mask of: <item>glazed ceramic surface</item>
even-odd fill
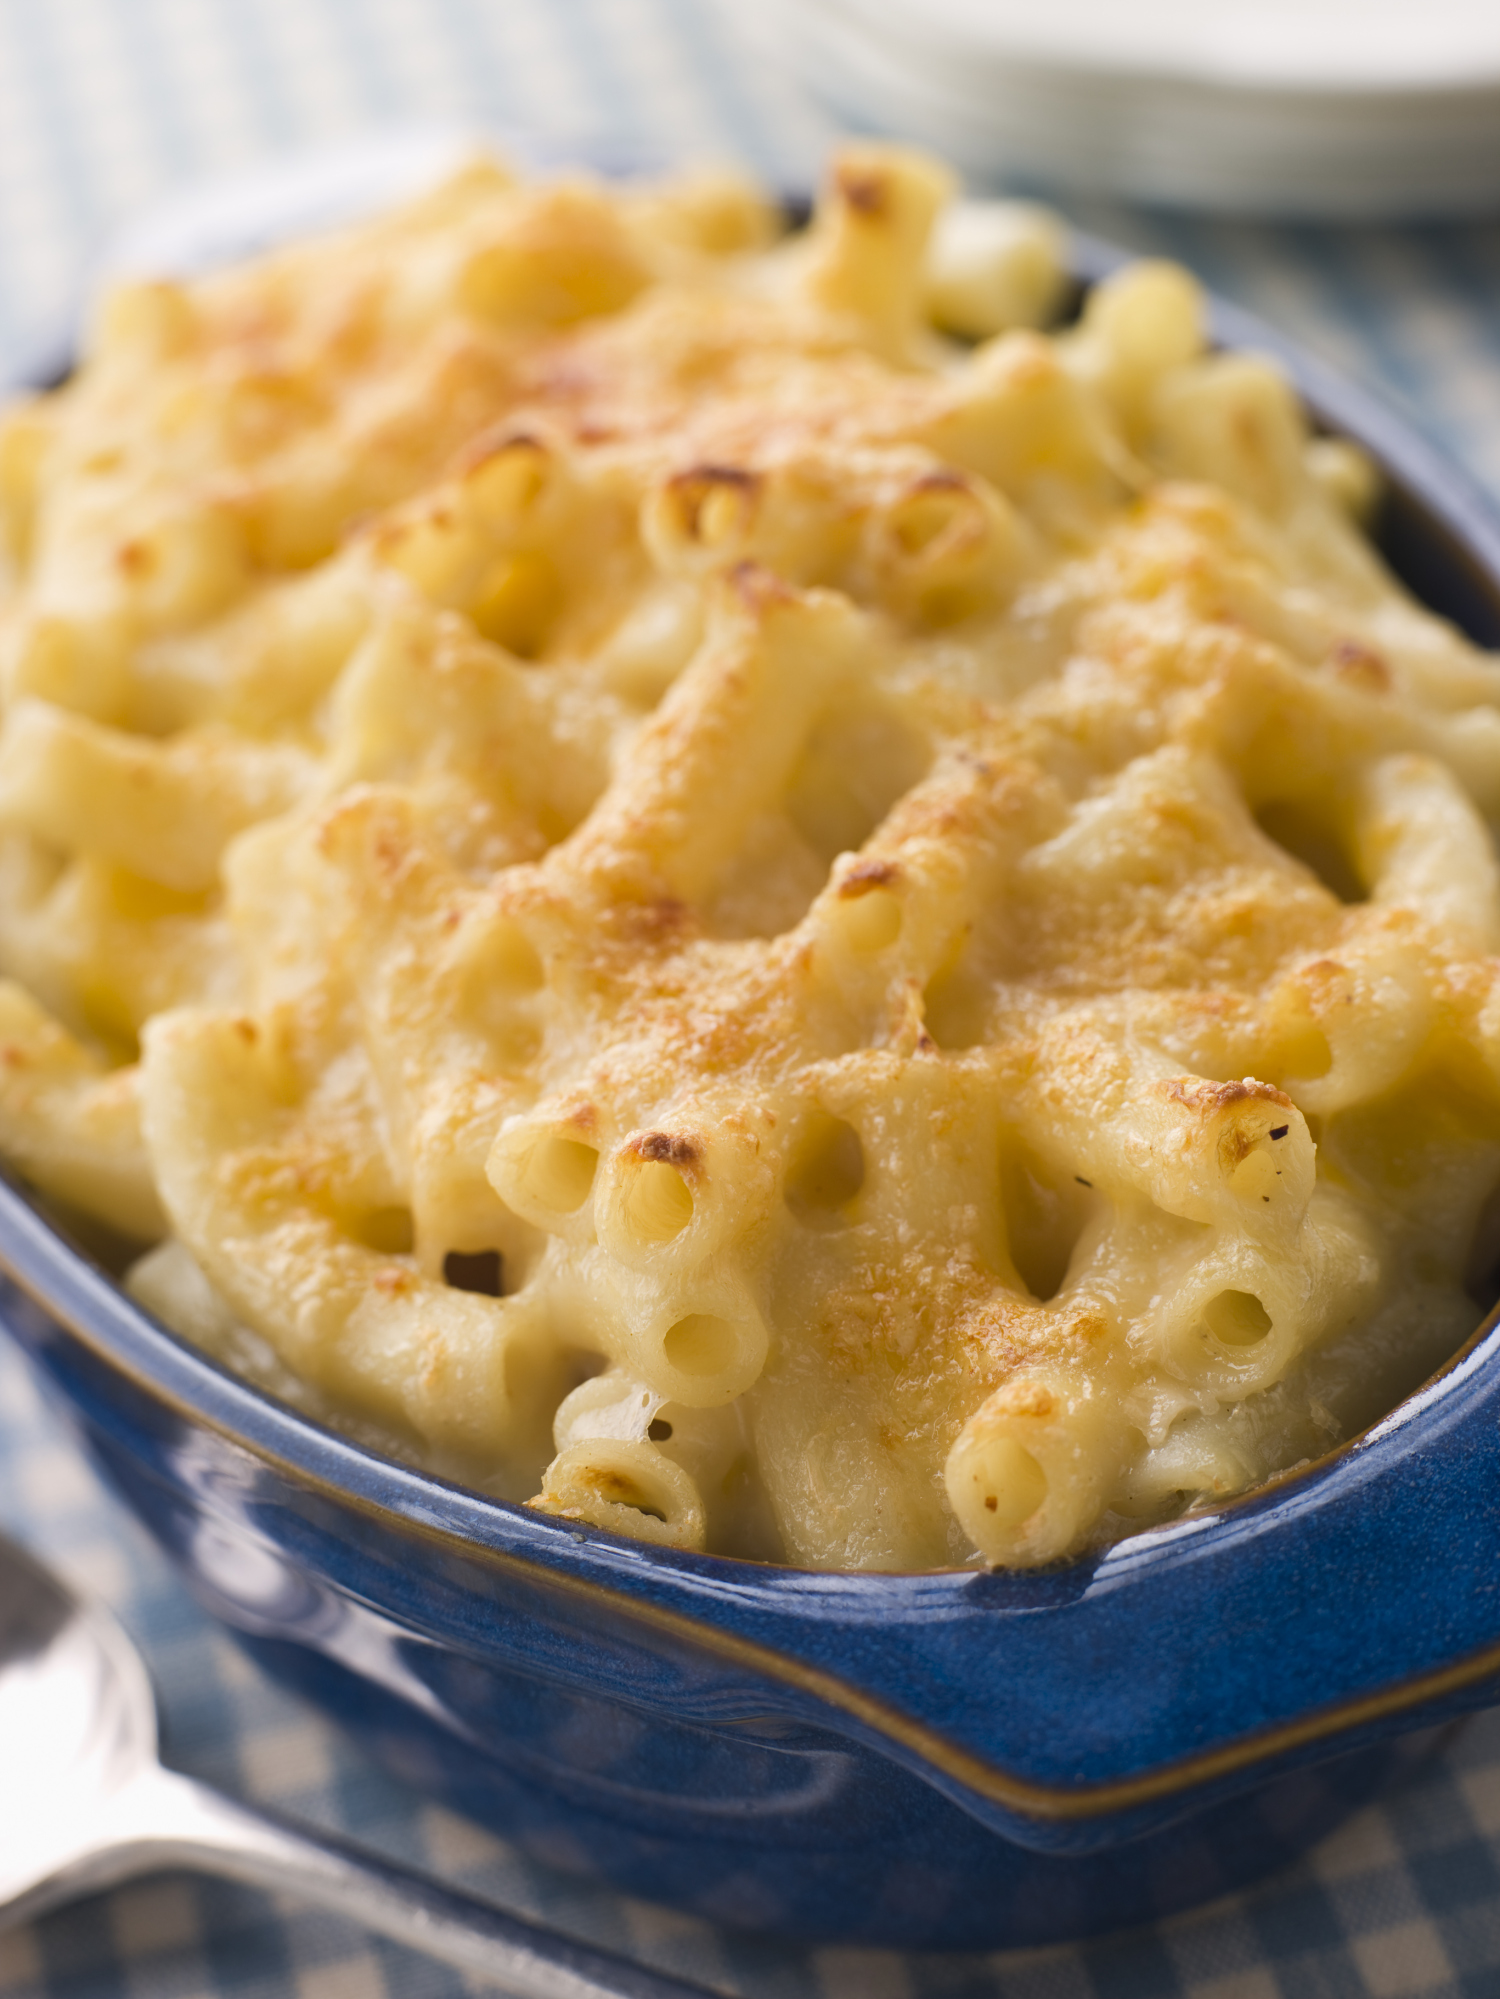
[[[269,1400],[166,1332],[8,1187],[0,1186],[1,1309],[106,1475],[176,1561],[195,1592],[269,1668],[330,1709],[399,1772],[555,1863],[719,1920],[848,1942],[973,1948],[1072,1937],[1155,1916],[1243,1883],[1313,1842],[1419,1748],[1423,1731],[1500,1695],[1500,1332],[1486,1329],[1438,1379],[1350,1448],[1217,1513],[1194,1515],[1061,1569],[1029,1574],[817,1575],[661,1550],[493,1501],[377,1457]],[[1323,420],[1369,445],[1392,479],[1382,544],[1413,589],[1484,643],[1500,644],[1500,528],[1477,496],[1397,421],[1240,314],[1222,310],[1220,339],[1278,352]],[[1084,245],[1082,275],[1097,275],[1112,253]]]

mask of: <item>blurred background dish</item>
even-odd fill
[[[1387,0],[1155,0],[1123,10],[1100,0],[1058,0],[1042,9],[1017,0],[764,0],[753,16],[765,42],[837,116],[939,148],[976,178],[1019,177],[1048,187],[1235,213],[1321,218],[1392,217],[1480,210],[1500,200],[1500,12],[1487,0],[1436,0],[1422,7]]]

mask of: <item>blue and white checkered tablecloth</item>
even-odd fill
[[[228,1788],[358,1837],[548,1920],[749,1999],[1459,1999],[1500,1996],[1500,1714],[1471,1723],[1418,1779],[1264,1888],[1167,1924],[1081,1947],[977,1958],[802,1950],[727,1932],[555,1876],[377,1774],[319,1717],[270,1685],[186,1597],[156,1553],[86,1472],[8,1349],[0,1345],[0,1523],[112,1603],[145,1648],[160,1691],[170,1760]],[[740,47],[708,0],[184,0],[0,0],[0,380],[65,328],[91,262],[124,218],[170,191],[301,149],[403,124],[532,132],[548,150],[642,159],[736,155],[788,187],[810,181],[831,130],[785,76]],[[1170,218],[1095,204],[1073,210],[1080,224],[1141,248],[1167,251],[1354,373],[1385,386],[1479,478],[1500,492],[1500,220],[1408,229],[1279,227]],[[159,1877],[0,1936],[0,1999],[433,1999],[481,1987],[331,1919],[189,1877]]]

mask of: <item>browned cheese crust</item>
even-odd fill
[[[1373,475],[1351,446],[1315,437],[1274,366],[1206,351],[1197,287],[1170,265],[1127,268],[1057,334],[1006,324],[993,299],[1060,290],[1044,218],[952,214],[949,177],[920,156],[870,146],[839,156],[811,228],[790,237],[762,197],[727,175],[612,191],[581,178],[526,188],[486,161],[398,214],[193,286],[137,285],[112,297],[73,382],[10,413],[0,452],[11,579],[0,628],[0,1145],[44,1193],[145,1247],[129,1281],[145,1303],[266,1385],[394,1452],[564,1515],[677,1545],[828,1567],[1044,1562],[1242,1489],[1349,1436],[1425,1377],[1473,1328],[1488,1271],[1474,1244],[1500,1168],[1500,891],[1490,826],[1500,807],[1500,668],[1406,596],[1363,536]]]

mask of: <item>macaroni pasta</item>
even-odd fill
[[[1270,362],[1206,350],[1198,288],[1173,266],[1140,263],[1096,287],[1076,324],[1043,334],[1065,288],[1045,215],[959,204],[936,163],[895,149],[849,147],[803,232],[731,175],[609,190],[582,177],[526,187],[486,160],[398,214],[190,286],[137,284],[110,298],[72,383],[11,412],[0,440],[0,506],[11,571],[0,636],[0,1145],[37,1189],[130,1242],[135,1295],[237,1369],[360,1436],[513,1500],[662,1543],[826,1567],[1042,1563],[1252,1484],[1358,1431],[1447,1357],[1480,1316],[1485,1208],[1500,1176],[1500,668],[1393,583],[1360,529],[1374,480],[1352,446],[1316,437]]]

